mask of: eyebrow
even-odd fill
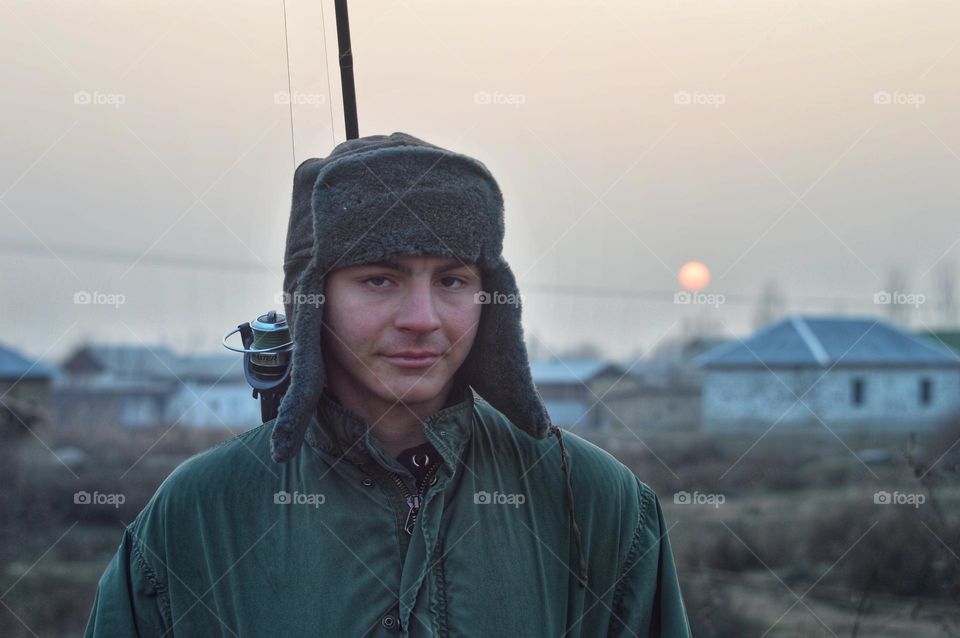
[[[369,263],[362,266],[367,267],[379,267],[397,271],[407,274],[412,274],[412,270],[407,266],[396,261],[390,260],[384,260]],[[471,269],[471,264],[456,260],[450,260],[437,267],[434,272],[442,273],[463,268]]]

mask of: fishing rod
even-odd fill
[[[346,140],[359,138],[355,85],[354,80],[352,51],[350,37],[347,0],[335,0],[335,9],[339,55],[338,57],[341,80],[341,85],[346,135]]]
[[[243,354],[243,367],[245,379],[253,389],[252,397],[260,399],[262,421],[266,423],[277,416],[281,401],[290,383],[293,343],[285,315],[271,310],[251,321],[243,323],[226,333],[222,340],[222,345],[229,350]],[[340,73],[346,140],[359,138],[356,98],[347,4],[347,0],[335,0],[335,8],[338,48],[338,64]],[[236,333],[241,335],[242,347],[233,346],[227,341]]]

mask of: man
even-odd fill
[[[86,636],[616,636],[687,637],[690,633],[658,497],[610,454],[553,425],[531,379],[521,328],[519,290],[503,256],[503,196],[484,164],[402,133],[345,141],[326,158],[305,161],[296,172],[285,259],[285,308],[294,340],[292,380],[276,419],[196,456],[177,467],[125,532],[119,549],[100,581]]]

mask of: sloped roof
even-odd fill
[[[532,361],[530,365],[532,377],[535,384],[563,383],[584,383],[603,373],[608,373],[622,375],[624,370],[620,365],[601,359],[587,358],[554,358],[556,359]]]
[[[745,341],[736,340],[705,353],[695,360],[696,365],[708,368],[731,367],[778,367],[791,366],[820,367],[861,365],[882,366],[907,366],[926,365],[960,367],[960,358],[948,349],[905,331],[883,320],[867,317],[844,317],[791,315],[764,328]]]
[[[27,358],[14,349],[0,345],[0,379],[8,380],[27,379],[49,379],[54,371],[47,365]]]
[[[151,346],[124,344],[117,345],[109,344],[87,344],[78,349],[64,362],[63,367],[75,370],[79,368],[95,368],[97,372],[124,378],[173,378],[179,364],[177,355],[165,346]]]

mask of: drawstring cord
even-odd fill
[[[574,497],[569,473],[568,460],[568,453],[563,442],[561,429],[557,425],[550,424],[550,430],[557,438],[561,452],[561,468],[565,476],[567,507],[577,547],[579,560],[579,580],[581,588],[585,588],[587,584],[587,568],[583,550],[581,534],[574,515]]]

